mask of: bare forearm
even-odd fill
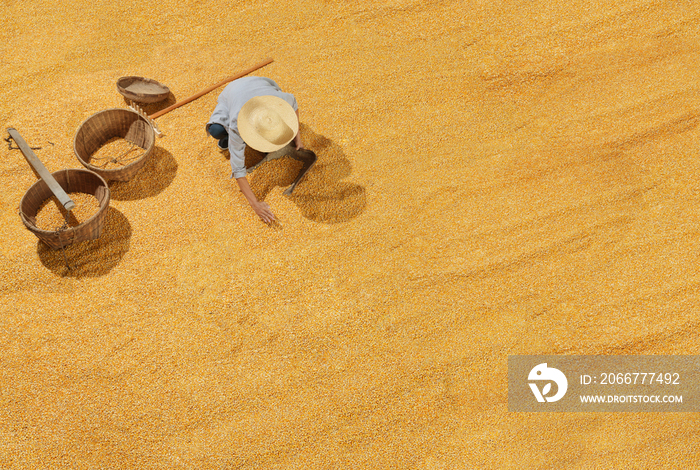
[[[236,178],[236,181],[241,191],[251,205],[253,205],[258,202],[258,201],[249,184],[246,177],[242,177],[240,178]]]
[[[236,178],[236,181],[241,191],[248,201],[255,213],[259,216],[261,220],[268,224],[274,222],[275,217],[267,203],[258,201],[249,184],[246,177]]]

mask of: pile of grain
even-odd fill
[[[279,159],[265,162],[255,169],[248,177],[252,189],[256,196],[260,200],[264,200],[269,192],[276,187],[286,188],[292,184],[298,175],[303,165],[301,161],[286,156]]]
[[[101,238],[53,251],[25,229],[14,208],[35,179],[16,151],[0,148],[0,469],[406,469],[699,468],[700,413],[509,413],[507,356],[515,354],[698,354],[700,287],[700,160],[696,155],[700,142],[700,11],[695,2],[666,0],[497,2],[396,0],[248,2],[162,0],[149,9],[127,1],[49,0],[3,2],[5,20],[0,31],[0,129],[13,126],[33,145],[45,147],[38,155],[50,170],[74,167],[73,140],[80,123],[100,109],[126,106],[114,83],[125,75],[149,76],[167,85],[179,101],[269,56],[276,61],[254,74],[271,78],[298,100],[303,142],[319,159],[290,198],[281,194],[294,175],[294,162],[283,160],[260,166],[248,179],[281,222],[276,230],[259,221],[231,177],[230,163],[203,129],[217,103],[218,90],[159,118],[165,137],[158,140],[149,163],[130,181],[110,183],[112,196]]]
[[[43,203],[38,212],[36,218],[36,225],[39,229],[49,231],[55,231],[60,229],[65,226],[70,227],[75,227],[86,221],[98,212],[100,207],[99,201],[94,195],[78,192],[72,192],[68,194],[75,204],[75,207],[70,211],[66,211],[56,198],[52,197],[48,199]]]
[[[114,137],[106,142],[91,156],[90,163],[94,166],[106,169],[119,168],[134,162],[144,154],[144,149],[120,137]]]

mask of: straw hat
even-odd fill
[[[254,149],[263,152],[271,152],[282,148],[291,142],[297,134],[299,125],[295,110],[284,99],[274,96],[266,95],[254,97],[248,100],[241,109],[238,115],[238,130],[245,143]]]

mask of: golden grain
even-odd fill
[[[91,157],[90,163],[95,166],[101,168],[108,169],[118,168],[132,163],[144,154],[144,149],[120,137],[114,137],[103,144]]]
[[[256,195],[269,203],[279,222],[273,229],[260,222],[230,178],[230,163],[204,131],[220,89],[156,120],[166,136],[158,140],[146,166],[129,182],[109,182],[112,197],[100,238],[52,251],[24,228],[14,209],[35,179],[17,153],[0,147],[0,207],[4,209],[0,250],[0,468],[303,469],[622,468],[697,468],[698,419],[690,413],[536,413],[508,413],[507,362],[509,354],[697,354],[698,168],[698,14],[695,2],[632,0],[621,2],[466,2],[292,0],[288,2],[162,1],[145,8],[135,2],[45,1],[4,1],[0,121],[19,130],[51,170],[79,166],[71,147],[80,122],[102,109],[127,106],[114,85],[120,76],[141,75],[167,84],[178,101],[271,55],[275,62],[253,74],[272,78],[298,100],[303,142],[319,159],[291,197],[282,194],[300,169],[289,157],[263,164],[248,176]],[[94,165],[117,169],[140,151],[115,138],[95,154]],[[166,103],[145,106],[150,114]]]
[[[100,207],[99,201],[94,195],[78,192],[72,192],[68,194],[75,204],[75,207],[70,211],[66,211],[56,198],[52,197],[48,199],[43,203],[38,212],[36,218],[36,225],[40,230],[53,231],[59,230],[62,226],[74,227],[84,222],[97,213]]]

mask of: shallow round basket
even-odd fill
[[[161,101],[167,98],[170,93],[170,89],[166,86],[154,80],[142,77],[134,76],[126,76],[118,79],[117,86],[118,92],[128,99],[142,103],[153,103]]]
[[[44,202],[53,196],[52,192],[43,180],[37,181],[25,194],[20,202],[20,216],[25,226],[41,240],[53,249],[58,249],[77,243],[98,238],[102,231],[104,220],[110,199],[110,192],[105,180],[95,173],[84,169],[66,169],[51,174],[67,193],[78,192],[95,195],[99,202],[99,210],[82,224],[59,231],[48,231],[40,229],[36,226],[36,217]]]
[[[150,124],[136,112],[128,109],[112,108],[94,114],[81,124],[74,139],[74,151],[78,159],[85,167],[101,176],[107,180],[128,181],[143,167],[152,151],[155,143],[155,133]],[[144,153],[135,160],[128,164],[118,168],[106,169],[95,165],[92,158],[96,151],[111,139],[116,137],[122,138],[144,150]]]

